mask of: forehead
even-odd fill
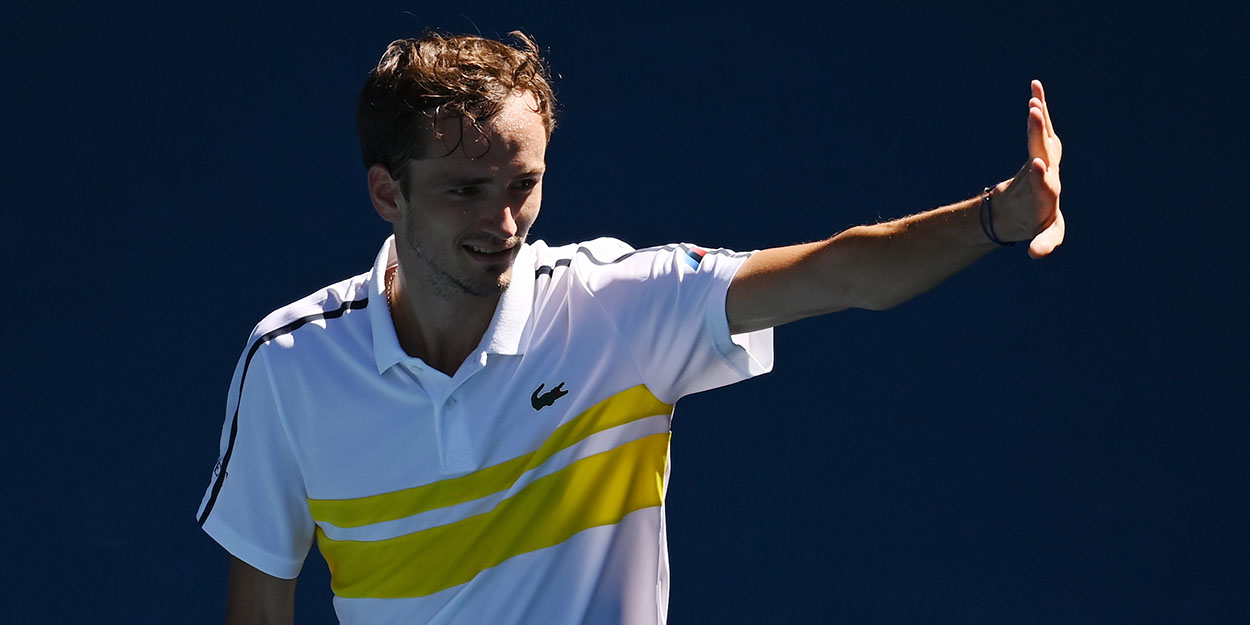
[[[531,93],[509,95],[498,113],[488,120],[474,125],[461,118],[448,116],[436,119],[433,136],[422,160],[442,160],[459,156],[473,160],[494,160],[506,156],[544,159],[547,138],[542,116],[537,111],[537,101]]]

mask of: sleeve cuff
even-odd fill
[[[295,579],[300,573],[304,560],[303,558],[294,559],[270,553],[255,546],[227,526],[210,516],[201,528],[229,553],[240,560],[261,571],[272,576],[285,579]]]
[[[730,334],[726,310],[727,296],[733,277],[720,287],[720,292],[716,295],[720,306],[708,308],[708,327],[712,332],[715,345],[727,362],[746,378],[768,373],[772,370],[774,361],[773,340],[773,328],[766,328],[748,333]],[[734,277],[745,263],[747,255],[733,269]]]

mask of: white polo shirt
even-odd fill
[[[673,403],[685,395],[732,383],[772,369],[772,329],[730,337],[724,312],[728,284],[748,255],[679,244],[637,251],[612,238],[553,248],[539,242],[521,248],[511,280],[479,345],[451,378],[403,352],[398,341],[383,291],[386,268],[395,263],[393,237],[382,248],[371,271],[329,287],[270,314],[255,329],[232,377],[218,463],[198,514],[200,526],[231,553],[269,575],[296,578],[314,537],[331,570],[336,612],[343,623],[658,624],[667,619],[668,569],[663,504]]]

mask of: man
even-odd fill
[[[200,525],[232,554],[227,623],[290,623],[296,578],[314,536],[331,569],[336,611],[344,623],[661,623],[666,619],[668,574],[663,507],[671,407],[681,397],[769,371],[772,326],[848,308],[885,309],[924,291],[1006,242],[1030,240],[1029,254],[1042,258],[1063,240],[1063,222],[1058,203],[1060,144],[1049,119],[1041,83],[1033,82],[1028,118],[1029,162],[1012,178],[967,201],[882,224],[852,228],[826,241],[743,254],[682,244],[637,251],[609,238],[555,248],[525,238],[540,210],[546,145],[553,128],[553,97],[535,45],[519,34],[517,48],[480,38],[431,36],[391,43],[362,91],[358,118],[371,202],[394,229],[371,270],[275,311],[257,326],[233,376],[218,465],[199,512]]]

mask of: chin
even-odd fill
[[[466,292],[474,296],[481,297],[494,297],[500,295],[510,285],[512,276],[512,270],[510,266],[494,278],[488,278],[476,281],[467,281],[460,282],[461,288]]]
[[[512,275],[512,268],[508,267],[498,276],[494,282],[494,294],[499,294],[506,290],[511,283]]]

